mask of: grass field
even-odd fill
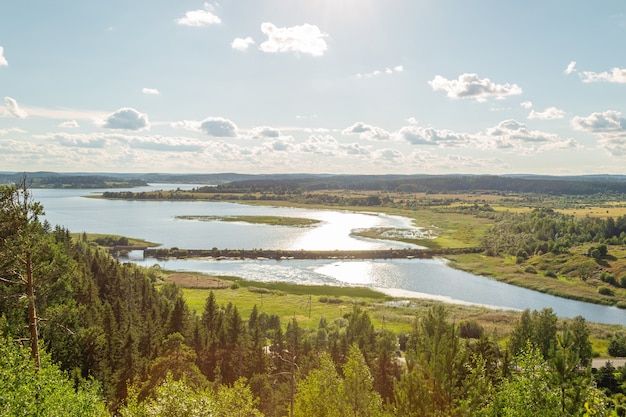
[[[440,302],[426,299],[404,299],[394,298],[367,288],[357,287],[311,286],[286,283],[267,283],[246,281],[233,277],[214,277],[193,273],[174,273],[166,271],[167,276],[166,280],[176,282],[181,286],[198,281],[207,280],[216,284],[214,288],[193,288],[183,287],[182,291],[189,308],[198,315],[202,314],[208,293],[212,290],[219,305],[234,304],[244,320],[248,318],[255,304],[260,313],[274,314],[279,316],[284,327],[294,316],[300,327],[311,330],[315,329],[323,316],[330,322],[351,312],[356,304],[368,313],[376,330],[389,329],[398,334],[409,331],[419,314],[431,306],[441,304]],[[495,339],[504,347],[508,337],[519,317],[519,311],[489,309],[484,307],[446,304],[450,319],[457,324],[466,321],[473,321],[481,325],[485,330],[485,334]],[[607,356],[606,348],[609,339],[615,332],[624,329],[620,326],[588,323],[591,333],[591,339],[594,351],[599,356]],[[559,327],[565,321],[559,319]]]
[[[110,238],[116,241],[124,237],[128,240],[128,246],[136,246],[155,247],[160,246],[160,243],[156,243],[147,241],[139,238],[128,237],[119,235],[111,234],[85,233],[71,233],[72,238],[78,240],[83,239],[83,237],[86,237],[87,242],[94,242],[99,239],[105,239]]]
[[[290,217],[268,216],[194,216],[187,215],[183,216],[176,216],[176,218],[186,220],[209,221],[240,222],[255,224],[262,224],[276,226],[283,226],[302,227],[311,226],[320,222],[319,220],[302,218]]]

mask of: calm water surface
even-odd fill
[[[87,198],[83,196],[105,190],[33,190],[34,197],[44,205],[47,220],[54,225],[63,225],[73,232],[108,233],[140,238],[160,243],[165,247],[176,247],[194,249],[252,249],[256,248],[271,249],[345,250],[399,248],[411,246],[396,242],[361,239],[352,235],[352,231],[362,228],[379,227],[412,228],[410,220],[401,217],[347,212],[252,206],[231,203],[191,202],[122,201]],[[131,261],[146,266],[159,265],[170,270],[197,271],[220,275],[232,275],[259,281],[284,281],[309,284],[344,285],[364,285],[400,297],[417,297],[438,299],[448,302],[485,305],[496,308],[517,309],[540,309],[550,306],[561,318],[581,315],[590,321],[614,324],[626,324],[626,310],[567,300],[513,286],[450,268],[443,260],[370,260],[366,261],[312,260],[233,260],[215,261],[195,259],[185,260],[164,260],[133,258],[131,252]],[[243,223],[190,221],[175,219],[180,215],[228,216],[233,215],[264,215],[302,217],[320,220],[318,225],[306,228],[257,225]],[[160,184],[132,191],[152,189],[192,188],[192,186]]]

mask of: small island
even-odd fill
[[[318,220],[293,217],[267,216],[217,216],[195,215],[184,215],[175,217],[178,219],[186,220],[205,221],[242,222],[254,224],[262,224],[276,226],[307,227],[321,222]]]

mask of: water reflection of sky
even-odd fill
[[[35,198],[42,203],[46,212],[45,218],[52,224],[66,226],[71,232],[105,233],[144,239],[148,241],[160,243],[164,247],[175,247],[191,249],[252,249],[327,250],[356,250],[402,248],[416,246],[390,240],[375,240],[356,237],[354,231],[375,227],[396,228],[419,230],[412,226],[410,219],[382,214],[370,214],[345,211],[315,210],[299,208],[256,206],[223,202],[190,201],[131,201],[82,198],[97,191],[87,190],[34,190]],[[184,220],[176,216],[274,216],[307,218],[319,220],[319,224],[309,227],[291,227],[235,222]]]

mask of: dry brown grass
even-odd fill
[[[222,289],[230,287],[232,285],[232,281],[223,280],[217,277],[201,274],[193,273],[175,272],[168,275],[165,281],[168,282],[174,282],[184,288],[213,289]]]

